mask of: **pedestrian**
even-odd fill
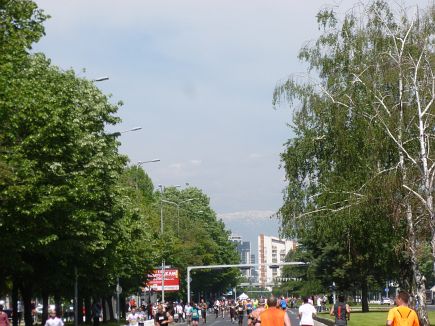
[[[194,326],[198,326],[199,322],[200,314],[201,313],[200,310],[199,306],[195,303],[193,303],[191,304],[192,308],[192,312],[191,316],[192,324]]]
[[[138,326],[140,316],[139,315],[136,310],[136,306],[132,304],[130,312],[127,316],[126,319],[129,325],[130,326]]]
[[[154,320],[154,324],[155,326],[159,326],[166,325],[173,322],[173,318],[169,311],[164,311],[163,305],[161,304],[159,304],[157,308],[157,312],[156,312]]]
[[[344,295],[339,295],[338,298],[338,303],[331,307],[330,311],[330,315],[335,317],[335,325],[340,326],[348,325],[347,324],[347,322],[350,318],[350,309],[349,305],[345,303],[345,299]]]
[[[319,314],[322,310],[322,298],[319,294],[319,296],[317,296],[317,311]]]
[[[56,316],[56,311],[55,309],[51,309],[49,313],[49,318],[46,320],[45,325],[46,326],[64,326],[63,320]]]
[[[243,300],[239,300],[238,304],[237,305],[237,310],[236,308],[238,319],[238,325],[241,326],[242,326],[243,322],[245,306],[242,301]]]
[[[236,312],[236,305],[234,301],[235,300],[231,300],[230,304],[229,305],[229,309],[231,321],[233,323],[235,322]]]
[[[260,326],[261,325],[258,319],[261,313],[266,310],[265,305],[266,305],[266,301],[264,298],[260,298],[257,303],[257,307],[251,314],[248,318],[251,318],[250,319],[250,324],[248,319],[248,325],[256,326]]]
[[[308,301],[308,297],[304,297],[303,300],[304,303],[299,307],[298,314],[300,321],[300,325],[303,326],[314,326],[314,322],[313,318],[316,314],[316,310],[313,305],[309,304]]]
[[[206,323],[207,310],[208,306],[204,299],[201,299],[200,305],[199,306],[201,310],[201,314],[203,322],[203,324],[207,324]]]
[[[291,323],[287,312],[278,307],[277,306],[277,298],[273,296],[270,296],[267,301],[268,309],[264,311],[259,315],[258,322],[261,323],[261,326],[276,326],[280,325],[291,326]]]
[[[185,318],[186,316],[187,325],[190,325],[192,320],[192,307],[190,303],[188,302],[187,302],[184,308]]]
[[[184,311],[183,306],[181,302],[179,302],[176,306],[176,314],[177,312],[179,316],[178,318],[179,322],[185,322],[184,313]]]
[[[4,313],[4,309],[3,305],[0,305],[0,326],[9,326],[9,322],[8,315],[5,311]]]
[[[395,301],[397,306],[389,310],[386,324],[389,326],[403,326],[401,325],[410,326],[419,326],[419,320],[416,312],[412,309],[408,307],[410,294],[405,291],[399,291],[398,295],[396,296]]]
[[[99,326],[100,319],[101,313],[101,305],[95,300],[94,300],[92,305],[91,310],[93,322],[93,326]]]

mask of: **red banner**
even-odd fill
[[[165,269],[164,280],[164,291],[179,291],[179,277],[177,269]],[[146,285],[149,290],[162,291],[162,270],[160,269],[158,270],[154,270],[153,273],[148,275],[149,279]]]

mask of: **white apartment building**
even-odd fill
[[[258,235],[258,263],[268,263],[275,264],[285,262],[285,258],[288,252],[295,249],[297,244],[295,240],[284,240],[277,237],[270,236],[266,236],[263,234]],[[278,268],[270,268],[267,266],[259,266],[258,275],[259,279],[259,283],[265,288],[268,284],[274,283],[274,279],[280,277],[282,272],[281,273],[282,267]]]

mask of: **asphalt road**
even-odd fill
[[[204,326],[238,326],[237,320],[235,323],[232,323],[229,317],[229,314],[226,314],[224,319],[220,315],[217,319],[213,313],[207,313],[207,322]],[[299,321],[297,317],[297,309],[288,309],[287,312],[290,318],[292,326],[299,326]],[[243,321],[243,326],[247,326],[247,317],[245,313]],[[187,324],[185,323],[175,323],[172,325],[176,326],[177,324],[181,326]],[[203,326],[202,320],[200,320],[199,325],[199,326]]]

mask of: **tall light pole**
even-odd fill
[[[109,77],[107,76],[101,76],[103,77],[98,77],[98,78],[91,80],[94,82],[99,82],[107,80],[109,80]]]
[[[154,159],[152,160],[143,161],[139,161],[135,164],[139,166],[140,166],[140,165],[148,163],[158,162],[161,160],[159,159]]]
[[[180,205],[184,203],[193,201],[194,199],[195,198],[190,198],[188,199],[187,199],[178,203],[166,200],[162,200],[162,202],[163,202],[174,205],[177,207],[177,235],[179,235],[180,217],[179,211],[180,209]]]
[[[74,325],[77,326],[78,326],[78,273],[77,266],[74,266]],[[92,80],[92,82],[99,82],[104,81],[109,79],[109,77],[105,76],[104,77],[100,77]]]
[[[162,237],[163,237],[164,230],[163,215],[163,196],[165,188],[163,185],[159,184],[158,186],[160,189],[161,195],[161,199],[160,203],[161,205],[160,216],[161,228],[160,232]],[[164,292],[165,280],[165,260],[162,254],[162,269],[161,273],[162,277],[162,284],[161,282],[162,288],[162,292],[161,290],[162,296],[162,303],[164,303],[164,298],[165,290]],[[182,186],[179,185],[174,185],[176,186],[171,186],[177,188]]]

